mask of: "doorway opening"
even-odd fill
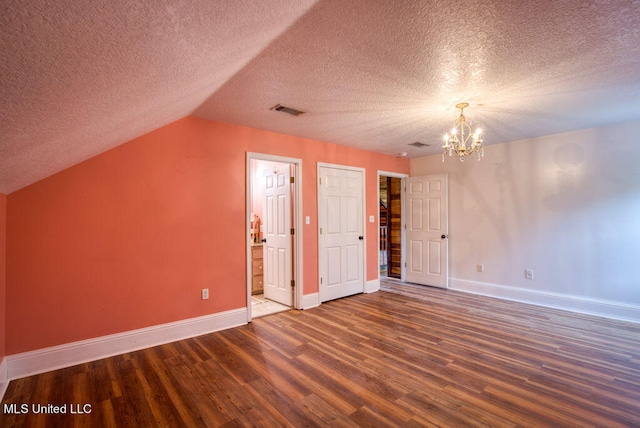
[[[301,160],[276,156],[248,153],[247,158],[247,320],[299,307],[301,299],[302,236],[301,223]]]
[[[403,189],[406,176],[398,174],[388,173],[378,171],[379,187],[379,275],[381,280],[386,279],[404,280],[404,268],[405,264],[404,251],[404,241],[405,231],[403,227],[404,221],[404,194]]]

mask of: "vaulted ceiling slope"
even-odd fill
[[[640,119],[640,0],[597,1],[361,0],[216,0],[96,0],[90,1],[4,0],[0,5],[0,192],[8,193],[187,115],[249,126],[391,154],[407,151],[411,157],[439,153],[440,138],[458,114],[453,106],[462,100],[472,104],[465,112],[472,121],[486,129],[486,143],[496,143]],[[308,112],[297,117],[269,110],[278,103]],[[407,145],[417,140],[432,146],[416,149]]]

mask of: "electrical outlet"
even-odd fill
[[[531,269],[526,269],[525,272],[525,279],[532,280],[534,279],[534,271]]]
[[[484,272],[484,268],[483,264],[477,264],[477,271],[480,272]]]
[[[201,290],[201,298],[202,300],[206,300],[209,299],[209,289],[207,288],[205,288]]]

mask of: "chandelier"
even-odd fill
[[[468,156],[475,152],[479,159],[484,156],[483,139],[481,136],[482,131],[479,127],[472,135],[471,128],[463,113],[464,108],[468,107],[470,103],[463,102],[454,106],[460,110],[460,115],[455,121],[454,126],[450,133],[445,134],[443,147],[442,162],[444,162],[445,154],[452,156],[457,156],[461,162]]]

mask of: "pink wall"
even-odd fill
[[[304,294],[317,292],[317,212],[316,161],[366,167],[367,215],[377,215],[377,169],[408,173],[408,160],[265,131],[188,117],[143,136],[9,195],[7,215],[6,352],[12,354],[242,307],[246,306],[245,231],[245,159],[247,151],[279,155],[303,159],[303,215],[309,215],[313,221],[304,228]],[[367,279],[377,278],[377,239],[367,239]],[[367,236],[376,237],[378,223],[367,223]],[[200,301],[200,288],[210,288],[211,300]]]
[[[5,296],[6,288],[5,282],[6,274],[6,212],[7,198],[5,194],[0,194],[0,362],[6,354],[5,349],[6,322],[5,320],[6,306],[5,304],[6,300]]]

